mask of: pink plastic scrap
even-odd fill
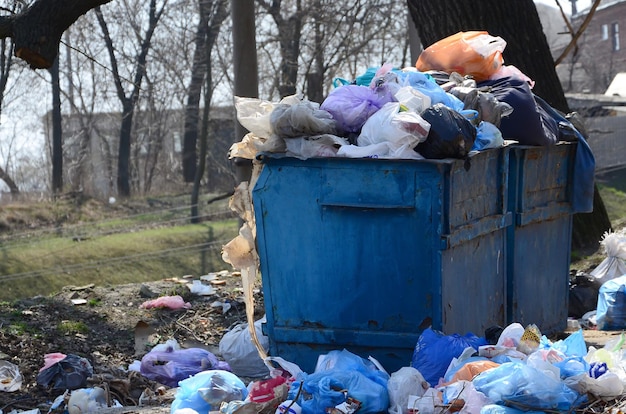
[[[62,353],[49,353],[44,355],[44,366],[39,370],[40,372],[65,359],[66,355]]]
[[[148,309],[153,308],[169,308],[174,310],[183,309],[191,309],[191,304],[187,302],[184,302],[183,298],[179,295],[173,296],[164,296],[151,300],[146,301],[140,305],[140,308]]]

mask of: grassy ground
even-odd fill
[[[199,223],[191,224],[190,206],[184,205],[184,200],[158,201],[142,200],[115,206],[106,205],[93,200],[58,200],[54,202],[19,204],[3,206],[0,215],[2,226],[0,238],[0,301],[51,294],[68,285],[80,286],[92,283],[102,286],[156,280],[190,274],[198,276],[230,267],[221,260],[221,248],[237,234],[239,223],[227,208],[227,200],[209,208],[205,203],[199,203]]]
[[[57,293],[62,287],[70,285],[80,286],[94,283],[102,286],[158,280],[169,277],[180,277],[187,274],[198,275],[229,268],[221,259],[221,247],[238,234],[239,220],[229,211],[227,198],[215,203],[206,202],[215,195],[205,195],[198,204],[199,224],[191,224],[191,208],[188,204],[188,197],[164,197],[134,200],[112,205],[78,197],[67,197],[51,202],[14,203],[0,207],[0,301]],[[614,228],[618,229],[626,225],[626,171],[601,175],[597,180],[600,191]],[[603,259],[603,252],[599,251],[592,256],[581,257],[576,251],[572,253],[572,268],[586,267]]]

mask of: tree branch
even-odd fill
[[[12,16],[0,16],[0,38],[12,37],[15,47],[15,55],[29,63],[33,69],[45,69],[51,67],[57,55],[62,34],[68,28],[81,16],[97,6],[107,3],[112,0],[36,0],[30,7],[23,12]]]

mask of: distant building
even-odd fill
[[[85,115],[63,115],[63,178],[65,190],[80,191],[88,195],[102,199],[117,195],[117,169],[118,147],[121,118],[121,113],[96,113]],[[184,187],[182,172],[183,112],[179,110],[168,110],[153,114],[138,111],[134,116],[133,135],[131,151],[131,187],[134,194],[148,194],[174,192],[181,192]],[[203,184],[210,192],[224,192],[231,191],[235,184],[233,169],[227,153],[234,139],[233,108],[212,108],[210,114],[211,118],[205,178]],[[52,137],[51,116],[49,112],[43,119],[47,148],[51,148]]]
[[[562,82],[565,92],[578,93],[603,94],[618,73],[626,70],[626,41],[624,37],[626,30],[626,0],[603,0],[577,43],[578,49],[571,52],[562,64],[557,67],[557,71]],[[581,27],[590,10],[585,9],[572,16],[572,23],[575,29]]]

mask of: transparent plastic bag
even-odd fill
[[[230,372],[221,370],[207,370],[199,373],[184,380],[180,381],[179,386],[171,406],[171,412],[181,409],[189,408],[201,413],[219,409],[222,402],[241,401],[245,400],[248,394],[245,384],[235,375]]]
[[[481,392],[497,404],[504,404],[515,407],[533,410],[554,410],[565,412],[575,408],[577,403],[582,402],[580,395],[568,387],[561,381],[523,363],[517,362],[508,362],[498,367],[484,372],[477,376],[472,382],[477,391]]]
[[[275,105],[274,109],[270,115],[270,124],[272,132],[279,137],[287,139],[306,136],[328,134],[336,135],[336,123],[332,115],[325,110],[320,109],[319,104],[311,101],[303,100],[293,104],[283,104]]]
[[[429,387],[424,378],[418,370],[412,367],[402,367],[397,372],[392,373],[387,386],[390,402],[390,406],[388,412],[391,414],[408,414],[408,400],[410,395],[422,396]]]
[[[270,116],[275,107],[274,103],[268,101],[255,98],[248,98],[235,96],[235,107],[238,121],[240,122],[243,127],[258,137],[265,138],[270,138],[272,132],[270,124]]]
[[[360,134],[357,139],[358,146],[366,147],[370,145],[380,144],[382,142],[387,142],[389,146],[388,158],[402,158],[404,153],[409,150],[413,150],[419,143],[425,141],[430,129],[430,124],[426,121],[417,113],[408,111],[401,111],[399,102],[390,102],[385,105],[368,119],[363,126]]]
[[[222,357],[229,365],[234,374],[245,377],[258,378],[269,376],[269,370],[260,356],[256,347],[252,341],[248,324],[243,323],[236,326],[225,334],[223,336],[219,343],[219,351]],[[262,334],[262,324],[266,323],[266,318],[264,317],[254,322],[254,326],[261,345],[266,351],[269,349],[269,338]]]

